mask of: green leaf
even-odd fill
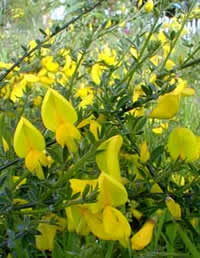
[[[184,229],[180,226],[181,225],[177,223],[176,225],[177,227],[178,232],[182,240],[186,246],[188,250],[189,250],[192,255],[193,258],[198,258],[200,257],[200,253],[196,248],[195,246],[190,239],[187,234],[185,230],[182,230]]]
[[[87,184],[84,189],[82,194],[82,198],[85,200],[89,192],[91,187],[89,186],[91,185]]]
[[[151,156],[151,161],[154,162],[156,160],[163,154],[164,150],[165,147],[162,145],[161,145],[157,147],[152,151]]]

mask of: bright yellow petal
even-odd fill
[[[5,138],[3,136],[2,138],[2,143],[4,152],[10,151],[9,150],[9,146]]]
[[[45,223],[40,223],[38,227],[38,229],[41,233],[41,235],[37,235],[36,238],[36,246],[40,251],[44,251],[47,250],[52,251],[54,246],[54,240],[56,233],[56,226],[47,224]]]
[[[71,104],[61,95],[56,91],[52,89],[49,89],[46,94],[43,100],[41,111],[42,119],[45,126],[47,128],[50,130],[55,132],[59,125],[65,122],[73,124],[75,123],[77,119],[77,115],[75,110]]]
[[[84,189],[87,186],[85,185],[90,185],[94,190],[98,182],[98,180],[96,179],[89,180],[81,179],[70,179],[69,182],[70,180],[70,184],[73,191],[73,195],[74,194],[79,192],[82,193]]]
[[[179,95],[167,94],[165,94],[159,98],[157,106],[152,110],[150,114],[150,118],[165,119],[169,119],[175,116],[179,109],[180,102],[180,98]]]
[[[86,235],[90,232],[90,228],[88,226],[87,221],[84,215],[85,213],[83,208],[76,206],[72,206],[65,209],[67,217],[68,230],[71,232],[75,231],[78,234],[82,235]]]
[[[144,8],[145,12],[147,12],[148,13],[152,11],[154,7],[154,3],[153,0],[149,0],[145,3]]]
[[[121,239],[129,241],[128,240],[128,239],[131,233],[131,229],[127,219],[126,218],[120,211],[110,206],[106,206],[103,212],[103,224],[105,232],[109,235],[112,240],[119,240]]]
[[[150,155],[146,141],[145,141],[139,146],[140,148],[140,160],[144,163],[148,161],[150,157]]]
[[[119,153],[123,140],[121,136],[119,135],[117,135],[110,138],[106,141],[101,144],[98,149],[99,153],[97,153],[96,157],[96,161],[98,166],[100,170],[105,172],[106,173],[107,173],[113,177],[120,182],[121,182],[120,170],[119,161]]]
[[[184,96],[191,96],[195,95],[195,90],[192,88],[186,88],[182,90],[181,94]]]
[[[38,129],[31,124],[28,120],[22,117],[19,122],[15,131],[14,138],[14,148],[17,155],[22,158],[26,156],[30,150],[32,150],[43,151],[45,148],[45,142],[44,138]]]
[[[173,61],[168,59],[165,66],[166,70],[170,71],[171,70],[175,67],[175,63]]]
[[[197,160],[199,157],[198,148],[198,144],[196,136],[194,135],[192,131],[186,128],[175,128],[170,134],[168,139],[168,143],[167,147],[171,157],[175,160],[178,158],[180,158],[189,162]]]
[[[139,231],[133,236],[131,240],[132,246],[133,249],[137,250],[141,250],[145,248],[152,240],[154,227],[155,225],[155,220],[152,219],[152,220],[147,221]]]
[[[94,136],[97,142],[99,140],[98,133],[99,132],[100,134],[101,130],[101,125],[97,122],[95,120],[91,120],[90,123],[90,127],[89,128],[92,133]]]
[[[17,102],[24,94],[24,92],[26,88],[27,83],[26,80],[22,79],[20,82],[16,83],[13,85],[11,93],[10,98],[13,102]]]
[[[64,123],[59,126],[56,131],[56,139],[59,144],[63,147],[66,145],[71,152],[76,152],[77,150],[77,146],[76,141],[80,141],[81,137],[81,135],[78,129],[72,124],[68,123]]]
[[[124,204],[128,201],[128,195],[126,190],[125,187],[114,178],[109,175],[105,173],[101,173],[98,180],[100,193],[99,192],[98,200],[100,207],[111,206],[115,207],[120,206]]]
[[[40,159],[41,153],[37,151],[33,150],[30,150],[25,159],[25,165],[29,171],[35,174],[36,174],[36,176],[40,179],[44,179],[43,168],[42,170]]]
[[[101,81],[101,77],[103,72],[103,67],[101,65],[97,64],[96,64],[94,65],[93,66],[91,72],[91,76],[94,82],[98,85],[100,85]]]
[[[166,204],[168,209],[170,213],[174,218],[175,219],[177,220],[181,219],[181,208],[179,204],[174,201],[171,197],[167,197],[166,200]]]
[[[84,214],[84,216],[86,220],[90,230],[94,235],[101,239],[106,240],[111,240],[110,236],[105,232],[103,224],[103,217],[102,212],[100,213],[92,214],[91,212],[87,211],[85,211]]]
[[[153,133],[158,134],[162,134],[163,132],[163,128],[161,127],[156,127],[158,128],[153,128],[152,131]]]

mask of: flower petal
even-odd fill
[[[185,160],[188,162],[197,160],[199,157],[198,148],[198,144],[196,136],[194,135],[192,131],[186,128],[175,128],[170,134],[168,140],[168,145],[167,143],[168,150],[172,159],[176,160],[178,158],[182,158],[180,159]]]
[[[159,98],[157,106],[152,110],[150,114],[150,118],[165,119],[169,119],[176,115],[177,111],[178,113],[180,102],[180,96],[178,95],[169,94],[165,94]]]
[[[119,153],[123,140],[121,136],[119,135],[117,135],[110,138],[106,141],[101,144],[98,149],[100,151],[96,156],[96,161],[98,166],[100,170],[110,175],[120,182],[121,182],[120,170],[119,161]]]
[[[128,240],[128,239],[131,233],[131,229],[129,224],[125,216],[118,210],[110,206],[106,206],[103,212],[103,223],[105,232],[109,235],[112,240],[119,240],[121,239],[129,241]]]
[[[45,148],[45,142],[44,138],[38,129],[31,124],[28,120],[22,117],[19,122],[15,131],[14,138],[14,148],[16,153],[19,157],[24,158],[28,153],[31,150],[43,151]]]
[[[59,125],[65,122],[73,124],[75,123],[77,119],[77,115],[75,110],[71,104],[60,94],[56,91],[52,89],[48,89],[43,101],[41,111],[42,119],[45,126],[47,128],[50,130],[55,132]]]
[[[155,220],[152,219],[152,220],[147,221],[139,231],[133,236],[131,240],[132,246],[133,249],[137,250],[141,250],[147,246],[152,240],[154,227],[155,225]]]

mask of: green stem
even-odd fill
[[[79,68],[83,59],[87,52],[87,50],[90,45],[92,41],[90,41],[87,47],[82,54],[77,64],[71,80],[68,93],[67,94],[68,99],[70,96],[71,96],[73,84],[77,74]]]
[[[59,179],[55,186],[56,187],[57,187],[61,184],[63,184],[63,182],[67,181],[74,173],[76,171],[83,166],[85,162],[93,156],[95,155],[97,147],[99,146],[102,141],[98,142],[98,143],[93,145],[89,151],[80,158],[80,160],[75,163],[75,165],[64,174]]]
[[[108,243],[108,247],[105,258],[112,258],[114,243],[116,242],[112,241]]]
[[[200,254],[193,243],[191,241],[186,233],[178,223],[176,225],[177,227],[177,231],[178,229],[179,234],[187,248],[190,252],[191,253],[193,258],[199,258],[200,256]]]
[[[184,62],[184,64],[187,64],[190,59],[193,58],[196,53],[200,50],[200,45],[188,56],[188,57]],[[198,43],[200,44],[200,42]]]
[[[172,42],[170,49],[164,61],[163,62],[162,66],[161,66],[160,70],[163,70],[166,64],[166,63],[170,56],[173,50],[176,45],[177,42],[180,37],[186,23],[187,22],[193,8],[193,4],[192,4],[190,9],[184,19],[182,23],[181,27],[178,32],[175,38]]]
[[[143,55],[145,50],[146,50],[146,46],[147,47],[152,35],[156,25],[158,21],[158,18],[156,18],[156,19],[147,38],[141,50],[138,58],[137,61],[136,65],[133,66],[133,67],[127,74],[118,84],[116,87],[119,87],[121,85],[128,79],[128,81],[127,85],[129,85],[132,78],[135,72],[144,62],[147,58],[148,57],[150,56],[148,55],[140,61]]]

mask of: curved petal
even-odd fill
[[[105,173],[101,173],[101,174],[98,181],[99,183],[99,188],[100,192],[98,198],[98,202],[100,207],[111,206],[115,207],[120,206],[124,204],[128,201],[128,195],[126,190],[124,186],[114,178],[109,175]]]
[[[152,219],[152,220],[147,221],[139,231],[133,236],[131,240],[132,246],[133,249],[137,250],[141,250],[147,246],[152,240],[154,227],[155,225],[155,220]]]
[[[79,141],[81,139],[81,135],[78,129],[72,124],[68,123],[64,123],[59,126],[58,127],[56,131],[56,141],[63,147],[66,145],[71,152],[76,152],[77,150],[77,145],[75,140]]]
[[[121,136],[119,135],[115,135],[117,136],[114,136],[109,139],[101,144],[98,149],[100,151],[96,156],[96,161],[98,166],[100,170],[110,175],[120,182],[121,182],[120,170],[119,161],[119,153],[123,140]]]
[[[127,241],[131,233],[131,228],[125,216],[118,210],[110,206],[106,206],[103,212],[103,223],[105,232],[109,235],[112,240],[118,240],[122,239]]]
[[[75,110],[71,104],[60,94],[56,91],[52,89],[48,89],[43,101],[41,111],[42,119],[45,126],[47,128],[50,130],[55,132],[59,125],[66,122],[69,123],[74,124],[77,120],[77,115]]]
[[[14,148],[16,153],[19,157],[23,158],[27,155],[30,150],[36,150],[40,152],[44,150],[45,148],[45,142],[44,138],[38,129],[31,124],[28,120],[22,117],[19,122],[15,131],[14,138]]]
[[[171,197],[167,197],[165,203],[166,201],[166,205],[170,213],[174,218],[174,219],[178,220],[181,219],[181,208],[179,204],[174,201]]]
[[[168,145],[167,143],[168,150],[172,159],[177,160],[175,159],[180,158],[183,160],[189,161],[188,162],[197,160],[199,157],[198,148],[198,144],[196,136],[194,135],[192,131],[187,128],[175,128],[170,134],[168,140]]]
[[[152,110],[150,114],[150,118],[165,119],[169,119],[175,116],[179,109],[180,101],[180,96],[178,95],[168,94],[164,94],[166,95],[161,96],[158,101],[157,106]]]

